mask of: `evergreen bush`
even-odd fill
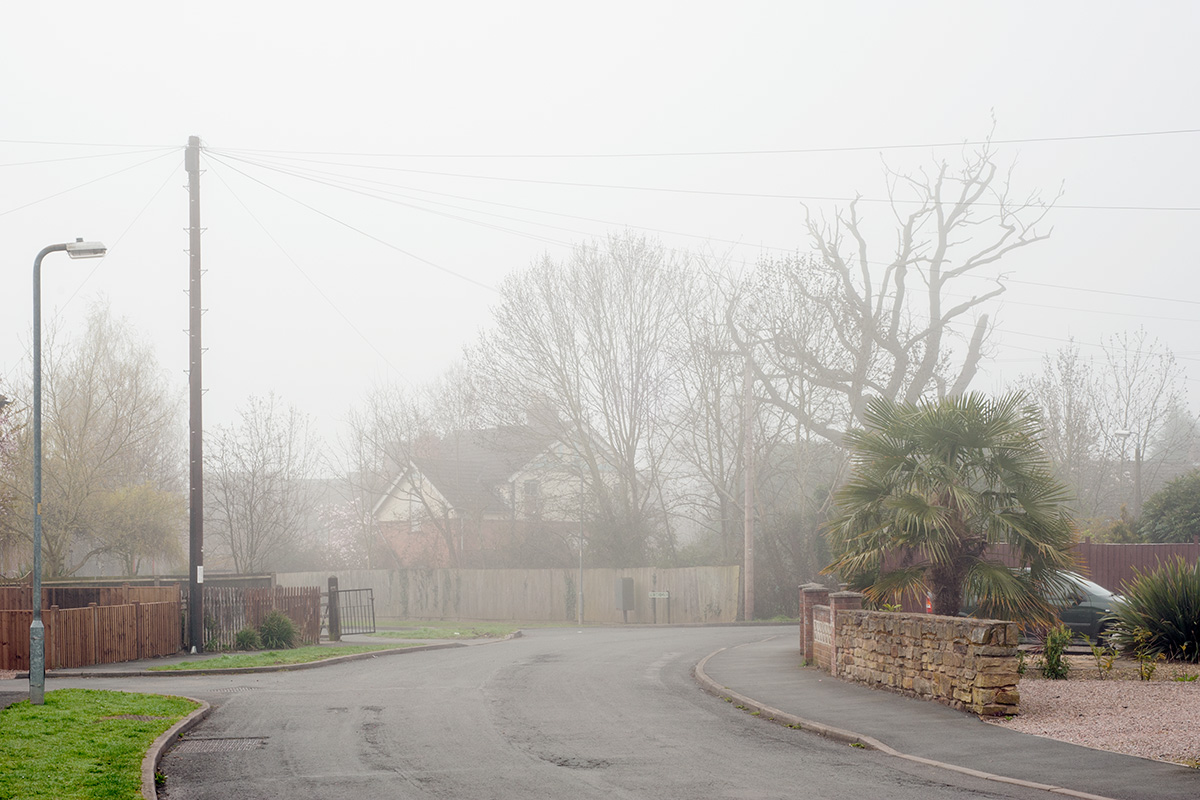
[[[274,610],[265,617],[259,627],[262,645],[265,649],[288,649],[294,647],[298,634],[296,626],[288,617],[278,610]]]
[[[236,650],[243,651],[258,650],[262,649],[262,641],[258,631],[251,627],[246,626],[236,634],[235,644]]]
[[[1113,641],[1125,652],[1140,656],[1161,654],[1168,659],[1195,662],[1200,661],[1200,562],[1190,566],[1178,555],[1174,560],[1160,566],[1155,572],[1137,573],[1132,582],[1126,585],[1124,598],[1117,606],[1114,614]]]

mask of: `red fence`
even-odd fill
[[[273,609],[282,612],[297,626],[300,644],[315,644],[319,639],[321,622],[320,605],[321,587],[285,587],[263,588],[211,587],[204,588],[205,650],[233,649],[238,631],[246,627],[256,628]]]
[[[181,648],[181,609],[176,590],[176,600],[164,602],[143,602],[106,606],[91,605],[81,608],[61,608],[56,605],[42,611],[45,630],[45,657],[47,669],[67,668],[132,660],[173,654]],[[29,631],[32,620],[32,610],[0,610],[0,669],[26,671],[29,667]]]
[[[1124,584],[1132,579],[1138,571],[1143,573],[1155,571],[1160,565],[1171,562],[1177,557],[1182,557],[1189,565],[1200,561],[1200,543],[1137,543],[1131,544],[1109,543],[1096,543],[1086,540],[1076,545],[1075,549],[1088,577],[1113,592],[1122,593]]]
[[[42,587],[42,608],[47,609],[54,605],[64,609],[84,608],[92,604],[99,606],[115,606],[135,603],[180,602],[180,589],[178,585],[151,587],[142,587],[124,585],[115,587]],[[28,610],[32,608],[32,587],[28,585],[0,587],[0,610]]]
[[[1073,546],[1073,552],[1077,559],[1077,571],[1118,595],[1124,591],[1124,584],[1131,580],[1137,572],[1150,572],[1180,556],[1189,564],[1200,562],[1200,543],[1100,543],[1086,539]],[[1008,545],[996,545],[989,548],[990,555],[1010,566],[1017,566],[1017,560],[1010,555]],[[902,600],[903,611],[918,612],[926,610],[922,605],[923,600],[906,595]],[[890,557],[885,560],[884,571],[896,568],[899,564],[899,558]]]

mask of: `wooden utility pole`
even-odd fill
[[[201,254],[199,137],[191,136],[185,152],[185,167],[188,177],[189,209],[189,371],[189,398],[190,412],[189,435],[190,470],[189,511],[189,611],[188,630],[193,652],[202,652],[204,644],[203,607],[203,520],[204,502],[203,483],[202,364],[201,321],[202,317],[201,292]]]
[[[754,508],[753,429],[753,399],[750,361],[748,355],[745,359],[743,385],[743,431],[745,452],[744,457],[744,618],[747,622],[754,620],[755,591],[754,586]]]

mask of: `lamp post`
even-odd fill
[[[65,251],[71,259],[100,257],[106,254],[106,246],[98,242],[86,242],[79,238],[74,242],[49,245],[41,250],[35,258],[33,271],[33,370],[34,502],[33,566],[32,573],[32,620],[30,630],[30,651],[29,674],[31,706],[44,704],[45,670],[45,634],[41,611],[41,573],[42,569],[41,548],[42,447],[41,420],[41,264],[44,257],[51,252]]]

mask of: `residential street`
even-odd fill
[[[638,629],[539,629],[508,642],[359,661],[310,671],[251,675],[112,679],[52,679],[49,689],[71,686],[187,694],[211,702],[214,712],[162,762],[168,786],[160,796],[174,800],[248,798],[548,798],[840,798],[887,797],[895,800],[973,797],[1045,798],[1045,792],[1009,786],[904,761],[766,722],[698,690],[689,672],[699,659],[718,648],[759,641],[775,633],[769,629],[698,628]]]

